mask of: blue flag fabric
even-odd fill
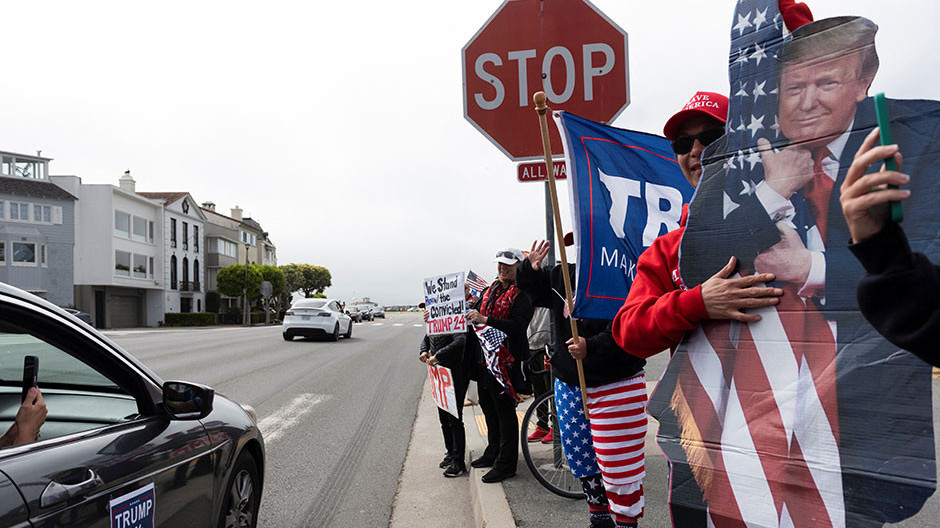
[[[635,276],[637,258],[656,238],[679,227],[683,206],[690,201],[694,190],[684,177],[666,138],[650,134],[611,127],[590,121],[569,113],[557,112],[555,118],[564,141],[571,197],[577,260],[577,272],[574,317],[588,319],[612,319],[624,303]]]

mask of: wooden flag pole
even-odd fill
[[[533,98],[539,118],[544,155],[555,222],[556,237],[561,259],[562,273],[566,296],[565,301],[568,308],[569,320],[574,343],[578,344],[580,339],[578,333],[577,324],[572,316],[573,306],[571,283],[569,276],[564,239],[564,232],[562,226],[556,188],[556,182],[553,169],[552,156],[546,114],[548,108],[546,104],[546,96],[544,92],[540,91],[534,94]],[[581,358],[576,361],[585,419],[589,418],[585,377]]]

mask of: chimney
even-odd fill
[[[214,212],[215,212],[216,203],[209,201],[206,202],[202,203],[202,207],[207,210]]]
[[[243,209],[242,209],[236,205],[235,207],[231,209],[231,217],[236,220],[238,221],[242,221],[243,219]]]
[[[119,185],[121,189],[127,192],[132,193],[136,193],[136,182],[132,177],[129,170],[126,170],[119,180]]]

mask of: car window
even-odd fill
[[[25,356],[36,356],[38,360],[38,385],[46,405],[47,413],[46,419],[40,430],[40,438],[44,440],[81,432],[113,424],[137,416],[139,406],[135,398],[109,378],[87,363],[11,322],[1,322],[0,327],[0,435],[13,425],[20,404],[24,361]]]
[[[293,307],[304,308],[321,308],[326,304],[326,300],[318,299],[308,299],[306,300],[301,300],[296,302]]]
[[[335,302],[331,302],[330,304],[329,302],[328,308],[332,311],[339,311],[339,308],[337,303]]]

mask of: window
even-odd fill
[[[154,225],[152,221],[148,221],[148,241],[152,243],[153,241],[153,227]]]
[[[147,220],[141,217],[133,216],[133,240],[143,242],[147,241]]]
[[[188,223],[184,221],[182,224],[182,239],[183,237],[182,248],[187,251],[189,245],[188,228]]]
[[[119,211],[115,211],[115,221],[114,234],[120,236],[127,238],[131,238],[130,227],[131,218],[129,214]]]
[[[241,241],[246,244],[250,246],[255,246],[257,241],[257,235],[255,234],[244,231],[241,231]]]
[[[194,259],[193,268],[193,281],[195,286],[193,291],[200,291],[199,284],[199,272],[200,268],[198,259]]]
[[[47,267],[47,247],[44,243],[41,246],[41,255],[40,253],[41,258],[40,262],[43,267]]]
[[[182,261],[182,282],[186,283],[189,282],[189,262],[187,257],[184,257]]]
[[[130,276],[131,262],[131,253],[124,251],[117,250],[115,253],[115,276],[121,276],[128,277]]]
[[[36,258],[36,243],[12,242],[13,256],[13,265],[35,265],[37,261]]]
[[[0,219],[6,218],[5,217],[5,208],[6,202],[4,201],[0,201]]]
[[[10,205],[10,219],[12,220],[29,221],[29,204],[25,203],[11,202]]]
[[[194,233],[193,237],[194,241],[194,252],[198,253],[199,251],[199,227],[194,225],[193,228]]]
[[[170,223],[170,247],[175,248],[177,247],[177,221],[175,218],[171,218]]]
[[[6,264],[5,251],[5,242],[0,242],[0,264],[4,265]]]
[[[147,256],[145,255],[133,254],[133,277],[143,279],[147,278]]]
[[[52,210],[51,206],[37,205],[33,204],[33,222],[52,223]]]
[[[170,288],[174,290],[178,289],[177,288],[177,259],[175,255],[172,255],[170,261]]]
[[[148,278],[153,280],[154,276],[154,257],[149,257]]]

